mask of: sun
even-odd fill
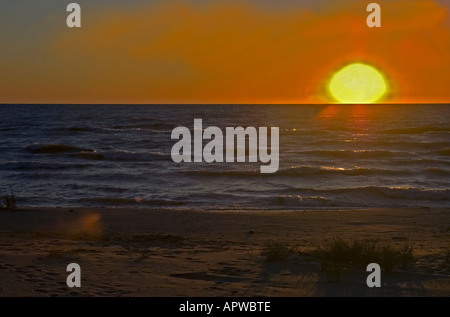
[[[361,63],[354,63],[344,67],[335,73],[332,77],[328,85],[328,92],[338,103],[353,104],[361,104],[374,103],[381,100],[386,95],[388,87],[387,82],[382,73],[372,66]]]

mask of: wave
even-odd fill
[[[312,175],[317,175],[334,174],[352,176],[366,175],[381,174],[386,175],[399,174],[403,174],[411,172],[409,171],[369,168],[356,167],[354,168],[346,168],[323,166],[319,167],[305,166],[299,167],[293,167],[289,169],[284,169],[280,170],[280,174],[289,176],[293,175],[297,176]]]
[[[167,160],[171,159],[170,154],[156,153],[135,152],[123,150],[115,150],[117,151],[106,152],[102,154],[103,159],[107,160],[126,161],[148,161],[163,160]]]
[[[73,157],[77,157],[92,160],[104,160],[127,161],[144,161],[167,160],[171,159],[170,154],[157,153],[137,152],[122,150],[116,150],[104,152],[99,152],[93,149],[85,148],[63,144],[36,144],[26,147],[27,150],[35,154],[67,154]]]
[[[423,126],[421,127],[395,128],[382,130],[378,131],[373,131],[370,133],[387,134],[423,134],[433,132],[450,132],[450,127]],[[311,130],[295,128],[289,128],[281,129],[280,132],[281,135],[316,135],[331,134],[337,132],[345,132],[354,131],[353,127],[341,126],[336,126],[330,127],[324,130]]]
[[[333,131],[325,130],[321,130],[305,129],[291,128],[288,128],[284,129],[280,129],[280,136],[293,136],[300,135],[307,136],[305,135],[313,136],[318,135],[331,134],[332,132]]]
[[[63,153],[84,152],[94,152],[94,150],[87,148],[82,148],[75,146],[63,144],[46,144],[36,143],[25,148],[29,151],[33,153],[40,154],[52,154]]]
[[[442,156],[450,156],[450,147],[445,147],[447,148],[444,148],[440,150],[430,152],[430,154],[436,154]]]
[[[134,205],[138,204],[150,206],[150,205],[165,206],[177,206],[184,205],[185,202],[174,201],[168,200],[156,200],[158,199],[152,200],[142,199],[138,197],[133,199],[133,198],[108,197],[98,197],[96,198],[91,198],[81,201],[86,201],[90,202],[106,204],[113,205]]]
[[[111,129],[118,130],[129,130],[127,129],[136,130],[148,130],[164,132],[167,131],[172,131],[176,126],[176,125],[168,123],[146,123],[142,124],[122,125],[118,125],[111,127]]]
[[[150,124],[142,124],[120,125],[116,125],[109,127],[97,127],[99,126],[93,127],[82,126],[62,127],[57,127],[53,129],[56,131],[67,132],[86,132],[111,131],[140,130],[148,130],[158,132],[170,132],[176,127],[174,124],[164,123],[152,123]]]
[[[426,172],[437,173],[437,169],[445,173],[449,173],[449,171],[447,170],[435,168],[427,168],[426,170],[418,171],[417,169],[409,170],[370,168],[357,167],[353,168],[345,168],[326,166],[317,167],[311,166],[302,166],[298,167],[294,167],[283,169],[281,169],[274,174],[261,174],[259,169],[241,171],[237,170],[226,171],[208,170],[201,170],[180,172],[180,174],[188,176],[196,176],[219,177],[223,176],[230,177],[263,177],[286,176],[296,177],[299,176],[330,175],[344,175],[349,176],[372,175],[403,175],[416,174],[422,172]]]
[[[112,151],[108,152],[100,153],[96,151],[92,152],[82,152],[70,155],[72,156],[79,157],[84,159],[95,160],[100,160],[123,161],[154,161],[167,160],[171,159],[170,154],[156,153],[135,152],[123,150]]]
[[[294,206],[298,207],[302,206],[307,207],[336,207],[337,203],[324,197],[318,196],[312,196],[302,197],[299,195],[282,195],[275,198],[275,202],[277,205],[288,206]]]
[[[434,189],[410,187],[389,187],[367,186],[360,187],[335,188],[328,189],[306,188],[290,188],[283,191],[294,192],[292,191],[303,193],[320,195],[325,197],[330,195],[335,196],[344,196],[351,197],[354,201],[356,197],[363,200],[368,197],[377,198],[404,199],[405,200],[428,200],[445,201],[450,200],[450,189]]]
[[[425,171],[431,174],[444,175],[442,176],[449,175],[450,175],[450,171],[448,170],[436,167],[428,167]]]
[[[77,126],[68,128],[69,131],[72,132],[86,132],[91,130],[91,128],[87,127],[75,127]]]
[[[434,142],[406,141],[375,140],[369,140],[367,141],[361,140],[356,141],[352,141],[361,146],[365,146],[373,148],[379,147],[382,148],[394,148],[397,150],[409,150],[414,149],[420,150],[425,149],[429,149],[431,150],[448,146],[450,142],[438,141]],[[349,143],[333,139],[326,140],[321,140],[317,141],[313,141],[304,145],[309,146],[332,147],[341,146],[348,146]]]
[[[76,157],[80,157],[86,159],[98,160],[102,160],[104,159],[104,155],[95,151],[89,152],[81,151],[80,153],[72,154],[71,155],[71,156]]]
[[[71,183],[66,185],[66,187],[70,190],[82,190],[88,192],[92,192],[101,191],[105,192],[122,193],[127,191],[127,189],[112,185],[102,185],[94,183],[95,184],[77,183]]]
[[[312,150],[308,151],[300,151],[296,153],[299,155],[310,155],[322,157],[344,158],[355,159],[363,159],[367,158],[368,159],[389,157],[398,156],[410,156],[411,154],[407,152],[396,151],[382,150]]]
[[[425,126],[424,126],[420,127],[400,128],[389,129],[381,131],[380,133],[385,134],[422,134],[432,132],[450,132],[450,128],[448,127]]]
[[[424,166],[441,165],[450,166],[450,162],[445,160],[433,159],[425,158],[422,158],[418,159],[414,159],[398,161],[394,161],[394,160],[390,162],[391,165],[396,164],[396,165],[400,164],[404,166],[405,165],[419,165]]]
[[[58,170],[62,169],[81,168],[86,168],[92,166],[89,164],[84,164],[62,163],[57,163],[37,162],[31,161],[33,162],[12,162],[0,163],[0,170],[41,170],[39,169],[46,170]]]

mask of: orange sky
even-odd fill
[[[65,12],[61,18],[51,18],[59,25],[39,41],[23,38],[4,53],[0,62],[0,103],[30,103],[328,103],[324,85],[336,69],[350,62],[361,61],[374,65],[384,72],[390,81],[391,92],[386,102],[450,102],[450,27],[447,7],[432,0],[393,0],[377,1],[382,7],[382,28],[372,30],[366,26],[366,6],[370,1],[353,0],[344,4],[333,1],[314,9],[303,6],[273,9],[242,1],[165,1],[150,5],[139,5],[102,10],[101,7],[83,11],[83,28],[70,30],[65,25]]]

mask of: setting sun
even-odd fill
[[[328,86],[328,90],[330,94],[337,102],[350,104],[359,103],[373,103],[378,101],[387,93],[387,84],[385,78],[378,70],[371,66],[359,63],[355,63],[347,66],[339,70],[331,79]]]

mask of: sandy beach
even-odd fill
[[[188,210],[108,209],[41,208],[0,212],[0,296],[269,296],[450,296],[450,269],[448,261],[450,230],[449,209],[390,209],[315,211],[263,211],[203,212]],[[396,245],[407,244],[413,248],[414,262],[410,267],[382,273],[382,288],[367,288],[365,271],[353,269],[342,272],[340,281],[329,281],[316,260],[304,254],[337,237],[348,239],[380,239]],[[297,251],[279,261],[267,262],[264,256],[265,247],[274,242],[291,247]],[[78,262],[82,271],[82,287],[70,289],[66,284],[66,265]]]

